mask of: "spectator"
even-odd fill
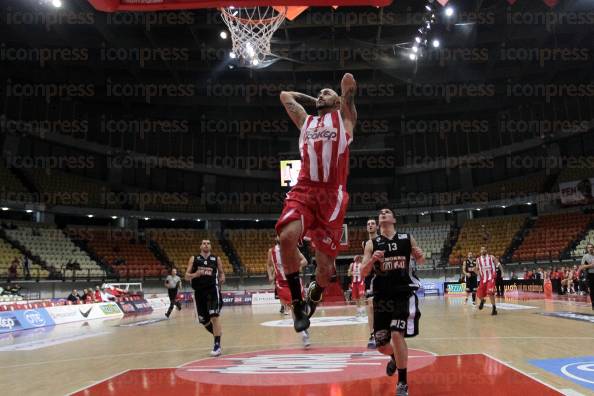
[[[80,302],[80,298],[76,289],[73,289],[71,293],[67,298],[67,301],[69,301],[73,304],[76,304]]]
[[[31,277],[29,265],[29,260],[27,256],[25,254],[23,257],[23,277],[28,280],[29,279],[31,279]]]
[[[18,258],[15,257],[10,266],[8,270],[8,280],[11,281],[16,279],[17,277],[17,273],[19,262]]]
[[[512,271],[510,277],[511,280],[517,280],[518,278],[514,271]]]
[[[101,287],[97,286],[96,287],[94,295],[94,298],[96,302],[101,302],[103,301],[100,288]]]

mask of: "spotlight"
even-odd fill
[[[7,211],[10,209],[7,207],[2,207],[1,210],[3,211]]]
[[[88,218],[92,218],[95,216],[92,214],[88,214],[87,216]]]
[[[417,47],[416,45],[412,47],[412,51],[415,53],[419,52],[418,51],[418,45]]]
[[[448,18],[449,17],[453,16],[454,12],[454,11],[453,7],[449,6],[445,8],[445,14]]]
[[[432,46],[435,48],[438,48],[440,45],[440,41],[438,39],[434,39],[432,42]]]
[[[219,35],[221,39],[227,39],[228,37],[228,36],[227,32],[223,30],[224,31],[221,31]]]
[[[411,61],[415,61],[417,59],[417,55],[413,53],[411,53],[409,54],[409,58]]]
[[[198,219],[195,220],[198,222],[200,222],[202,220],[198,218]]]
[[[111,216],[112,219],[117,219],[117,216]]]
[[[426,6],[425,4],[425,9],[428,11],[432,11],[432,10],[431,6],[427,4]]]
[[[145,217],[144,220],[147,221],[151,219],[149,217]]]
[[[252,62],[253,65],[255,66],[259,64],[259,60],[257,59],[253,59]]]
[[[229,54],[229,55],[231,59],[235,59],[236,57],[236,55],[232,50]]]
[[[174,218],[169,219],[173,222],[177,219]]]
[[[255,219],[255,222],[259,222],[260,220],[259,219]]]
[[[63,5],[61,0],[52,0],[51,4],[56,8],[59,8],[63,6],[61,5]]]
[[[31,213],[34,211],[30,209],[28,209],[24,211],[27,213]]]
[[[418,36],[416,36],[415,39],[416,42],[419,43],[421,42],[421,38]]]
[[[232,70],[234,69],[234,65],[228,65],[228,67],[231,71]]]
[[[426,26],[425,26],[427,30],[430,30],[431,28],[431,24],[430,22],[426,22]]]

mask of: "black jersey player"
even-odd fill
[[[372,269],[365,278],[365,292],[367,301],[366,308],[367,312],[368,324],[370,335],[367,346],[370,349],[375,349],[376,347],[375,340],[373,332],[373,300],[372,281],[374,274]],[[376,219],[369,219],[367,222],[366,228],[368,235],[368,239],[362,241],[362,247],[364,251],[367,241],[374,239],[378,236],[377,229],[378,231],[377,223]]]
[[[472,252],[468,252],[468,256],[463,265],[462,270],[465,276],[466,294],[465,303],[467,303],[469,295],[472,294],[472,304],[476,305],[477,278],[477,275],[475,270],[476,264],[474,256]]]
[[[220,311],[222,307],[222,299],[220,291],[220,286],[225,282],[225,277],[220,258],[211,254],[211,242],[208,240],[202,240],[199,255],[190,257],[185,276],[186,281],[190,281],[195,293],[195,303],[199,322],[214,336],[214,346],[210,356],[219,356],[221,353],[221,345],[220,341],[222,333],[222,328],[219,319]]]
[[[382,209],[379,215],[380,235],[366,243],[363,270],[364,275],[373,268],[375,272],[373,283],[374,330],[377,348],[381,353],[392,356],[386,368],[387,374],[391,376],[398,370],[398,381],[396,389],[396,396],[408,396],[407,371],[408,350],[405,337],[413,337],[417,335],[419,330],[419,321],[421,314],[418,308],[418,299],[415,292],[420,287],[420,283],[414,272],[410,262],[411,255],[419,265],[425,261],[423,253],[412,236],[406,233],[400,233],[395,230],[396,219],[391,209]]]

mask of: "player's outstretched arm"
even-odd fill
[[[340,108],[342,116],[346,128],[351,134],[351,138],[353,135],[354,129],[357,119],[357,113],[354,101],[355,94],[357,89],[356,82],[352,74],[346,73],[343,77],[341,83],[341,108]]]
[[[184,277],[186,281],[190,281],[194,278],[200,276],[199,272],[193,273],[191,271],[193,265],[194,257],[195,256],[191,256],[189,259],[185,275]]]
[[[373,249],[373,242],[370,240],[368,240],[365,245],[363,261],[361,267],[361,275],[364,279],[370,272],[377,258],[374,254]]]
[[[282,91],[280,94],[280,99],[287,112],[287,113],[296,126],[300,129],[303,125],[307,117],[307,113],[301,104],[308,105],[315,105],[316,99],[308,95],[296,92],[286,91]]]
[[[412,252],[411,250],[412,255],[415,259],[416,263],[421,265],[425,263],[425,260],[424,253],[417,243],[413,236],[411,234],[411,244]]]

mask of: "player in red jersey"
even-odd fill
[[[365,310],[365,281],[361,274],[362,258],[360,255],[356,255],[353,262],[350,265],[348,271],[348,276],[352,278],[351,287],[351,299],[356,302],[357,306],[357,316],[364,316]]]
[[[496,267],[501,263],[492,255],[488,254],[485,246],[480,247],[480,255],[476,260],[476,266],[474,270],[479,275],[480,279],[479,285],[477,291],[477,297],[480,299],[479,310],[483,309],[485,301],[485,298],[488,294],[492,307],[492,315],[497,315],[495,299],[495,287]]]
[[[292,121],[300,129],[299,146],[302,164],[297,183],[287,195],[282,213],[275,227],[280,240],[280,254],[286,269],[286,276],[291,293],[295,330],[299,332],[309,328],[309,320],[322,296],[323,291],[330,281],[338,251],[344,218],[349,198],[346,189],[349,166],[349,146],[353,139],[353,132],[357,117],[354,101],[356,82],[351,74],[346,73],[341,80],[341,98],[333,89],[325,88],[319,92],[317,99],[297,92],[281,92],[280,99]],[[299,272],[300,255],[297,244],[306,236],[310,238],[315,249],[316,269],[316,280],[308,287],[307,303],[302,299]],[[306,105],[315,105],[318,113],[315,117],[306,113],[300,102]]]
[[[278,238],[276,238],[274,247],[268,250],[267,267],[269,280],[274,282],[276,291],[282,305],[287,306],[291,304],[291,294],[287,280],[280,252],[280,246]],[[310,340],[308,330],[303,330],[302,335],[303,343],[306,348],[310,346]],[[304,256],[300,253],[300,268],[304,267],[307,263],[307,261]],[[304,294],[303,286],[300,281],[302,298]]]

